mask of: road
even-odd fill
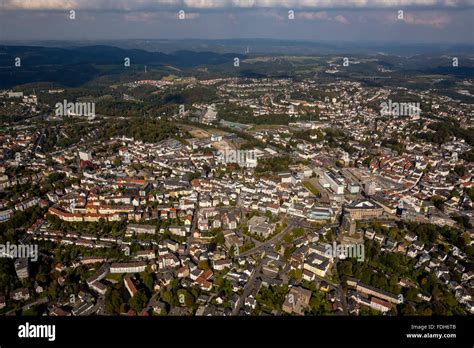
[[[32,302],[27,304],[22,307],[21,308],[20,310],[24,311],[29,309],[33,307],[41,304],[45,304],[49,302],[49,298],[48,297],[44,297]],[[19,310],[17,309],[13,310],[12,310],[4,314],[7,315],[8,315],[17,311]]]
[[[193,241],[193,234],[197,227],[197,224],[198,216],[197,212],[199,208],[199,203],[200,193],[198,192],[197,200],[196,202],[196,206],[194,210],[193,215],[192,223],[190,229],[190,234],[187,239],[186,242],[186,249],[185,254],[187,255],[189,254],[189,250]]]
[[[262,265],[262,261],[259,261],[258,265],[255,268],[248,281],[247,282],[239,299],[238,305],[236,306],[232,312],[233,317],[234,316],[238,314],[244,303],[245,299],[249,295],[253,288],[254,283],[256,278],[260,273]]]
[[[329,284],[329,288],[330,290],[334,289],[338,295],[337,297],[341,299],[344,314],[348,316],[347,303],[346,294],[343,289],[341,284],[336,283],[325,278],[315,275],[316,278],[321,281],[324,281]],[[333,266],[336,267],[336,264]]]
[[[296,227],[300,224],[299,223],[304,219],[300,218],[295,221],[292,222],[286,227],[276,235],[272,237],[266,241],[255,247],[245,252],[240,254],[240,257],[246,257],[251,255],[266,247],[275,243],[283,237],[287,232]]]

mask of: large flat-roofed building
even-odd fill
[[[347,280],[348,285],[354,286],[358,292],[365,293],[363,294],[374,296],[394,304],[399,304],[403,303],[403,296],[394,294],[374,287],[363,283],[354,278],[351,278]]]
[[[367,200],[359,200],[355,201],[348,205],[344,209],[344,213],[349,214],[350,217],[355,220],[358,220],[370,218],[377,218],[382,216],[384,209],[380,205],[375,202],[371,200]]]
[[[306,215],[308,219],[315,220],[330,220],[332,221],[334,217],[334,212],[332,208],[326,207],[315,207],[308,210],[307,209]]]
[[[324,171],[324,175],[323,177],[325,180],[329,185],[331,189],[334,193],[339,195],[344,193],[345,182],[343,177],[339,177],[333,173],[328,171]]]
[[[92,159],[92,153],[88,151],[78,151],[79,158],[84,161],[91,161]]]
[[[90,277],[87,280],[87,284],[90,286],[94,283],[99,281],[106,277],[107,275],[110,271],[110,265],[107,263],[105,263]]]
[[[290,314],[294,313],[298,315],[304,315],[304,311],[309,307],[309,302],[311,298],[311,291],[300,287],[293,287],[286,296],[282,308],[283,311]]]
[[[266,217],[253,216],[248,222],[249,232],[252,233],[256,234],[264,238],[268,238],[275,230],[275,226],[273,224],[269,224],[268,222],[268,218]]]
[[[137,273],[144,272],[146,268],[147,264],[144,262],[133,262],[131,263],[113,263],[110,267],[110,273]]]

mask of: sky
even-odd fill
[[[122,39],[184,39],[188,38],[219,39],[272,38],[272,39],[352,42],[365,41],[408,43],[459,43],[474,44],[474,0],[0,0],[0,40],[99,40]]]

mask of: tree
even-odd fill
[[[268,210],[265,212],[265,216],[271,221],[273,217],[273,214],[269,211]]]
[[[297,227],[292,230],[292,231],[294,238],[297,238],[303,236],[305,231],[303,227]]]
[[[287,232],[287,234],[286,232],[282,239],[285,243],[291,243],[293,239],[290,233]]]
[[[146,296],[143,292],[137,292],[129,301],[129,303],[130,307],[138,313],[145,307],[148,301],[147,297]]]
[[[290,279],[295,279],[293,280],[300,281],[302,278],[302,270],[298,269],[294,269],[289,272],[289,275]]]
[[[219,245],[223,245],[225,243],[225,239],[223,233],[224,232],[218,232],[214,238],[213,241],[214,242]]]
[[[150,292],[153,292],[154,286],[154,278],[152,273],[146,271],[141,273],[140,274],[140,279]]]
[[[115,313],[117,314],[121,313],[121,305],[125,302],[122,297],[121,292],[121,288],[120,284],[118,284],[110,289],[106,294],[105,299],[105,307],[107,312],[111,314]]]
[[[454,171],[459,177],[463,177],[467,174],[467,170],[464,166],[460,165],[456,165],[454,169]]]
[[[407,291],[406,296],[406,298],[411,301],[417,301],[418,299],[417,295],[418,297],[419,291],[415,288],[411,288]]]
[[[435,195],[431,197],[431,201],[432,201],[436,208],[442,211],[444,210],[444,200],[440,197],[441,196]]]
[[[199,269],[204,270],[208,270],[210,268],[208,262],[206,260],[203,260],[199,261],[197,266],[198,266]]]
[[[194,305],[194,298],[191,293],[190,293],[185,289],[179,289],[177,292],[178,300],[181,306],[182,305],[183,305],[187,307],[190,307]]]

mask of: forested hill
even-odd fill
[[[22,84],[33,82],[54,82],[68,86],[78,86],[99,76],[110,73],[114,73],[113,67],[123,70],[125,59],[129,57],[132,69],[138,65],[148,64],[153,65],[169,65],[179,68],[188,68],[203,65],[217,65],[227,63],[232,63],[235,57],[243,58],[243,55],[229,53],[221,54],[210,52],[178,51],[171,54],[167,54],[136,49],[122,49],[117,47],[96,45],[92,46],[72,48],[41,47],[33,46],[0,46],[0,88],[7,88]],[[17,57],[21,59],[21,66],[15,66]]]

